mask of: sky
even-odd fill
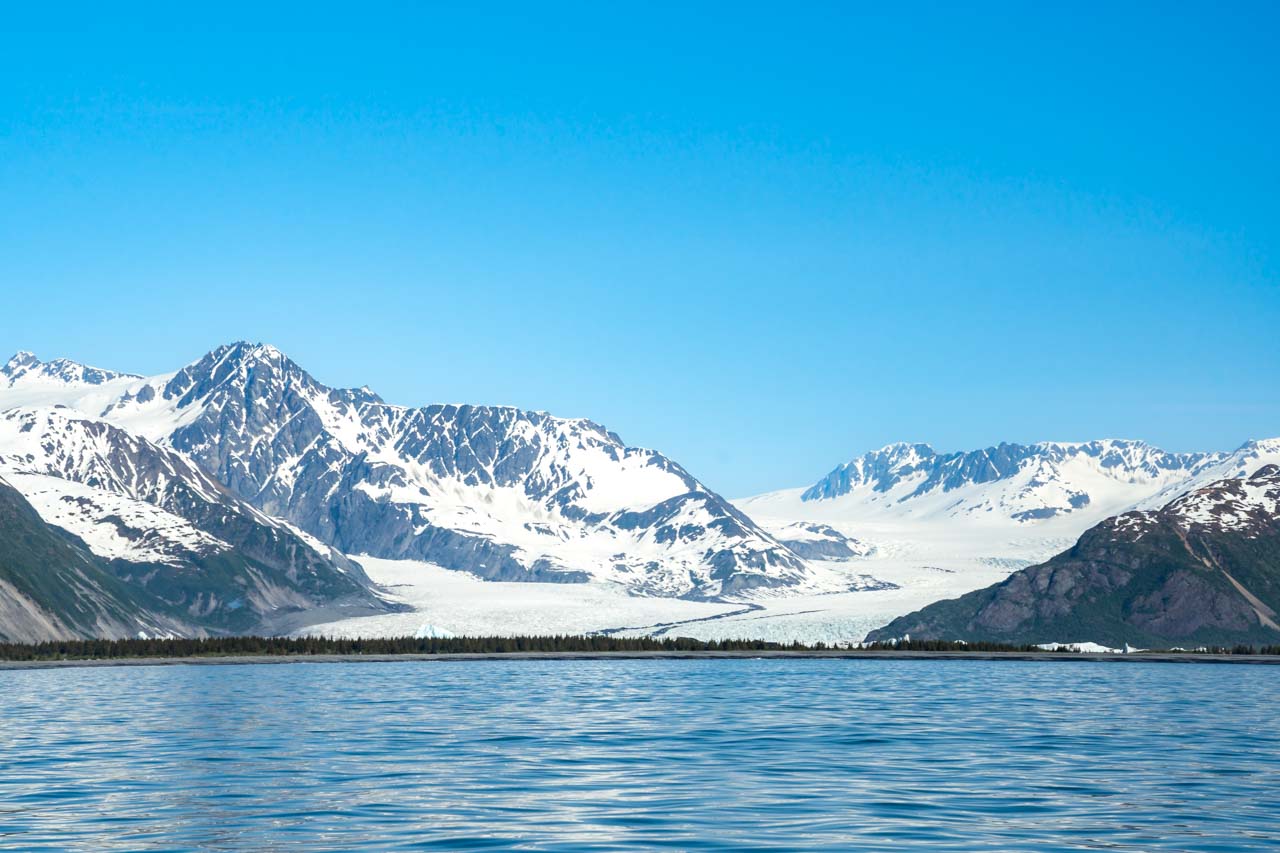
[[[350,6],[102,6],[8,13],[0,31],[0,347],[146,374],[173,370],[221,343],[243,339],[273,343],[327,385],[369,385],[391,403],[500,403],[600,421],[634,445],[658,448],[729,497],[807,484],[861,452],[904,439],[954,451],[1013,441],[1138,437],[1172,450],[1232,449],[1248,438],[1280,435],[1280,54],[1280,5],[1262,3],[980,4],[369,4]]]

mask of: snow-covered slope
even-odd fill
[[[1280,468],[1269,463],[1240,478],[1231,477],[1200,486],[1157,509],[1130,511],[1107,519],[1086,531],[1071,548],[1042,564],[1016,573],[1002,582],[947,601],[936,602],[868,634],[869,641],[901,637],[1035,644],[1055,635],[1069,641],[1091,640],[1115,647],[1131,643],[1158,648],[1245,643],[1269,645],[1280,639]]]
[[[324,547],[319,551],[292,530],[244,502],[183,456],[105,422],[64,407],[18,408],[0,411],[0,473],[34,508],[44,521],[80,538],[94,555],[104,559],[119,578],[134,583],[213,631],[259,629],[317,607],[341,604],[368,612],[388,609],[371,591],[358,565]]]
[[[22,406],[41,406],[62,405],[95,415],[122,395],[146,382],[141,376],[86,366],[66,359],[54,359],[48,362],[41,361],[32,353],[24,351],[16,354],[0,367],[0,409]]]
[[[1137,506],[1159,506],[1206,483],[1228,477],[1243,477],[1265,463],[1280,461],[1280,439],[1250,442],[1231,453],[1169,453],[1139,441],[1103,440],[1078,443],[1047,442],[1030,445],[1003,444],[981,450],[942,454],[923,444],[893,444],[839,466],[811,487],[780,491],[738,501],[736,505],[777,536],[795,522],[827,525],[866,544],[871,552],[857,562],[864,571],[932,599],[958,595],[1001,580],[1015,570],[1038,563],[1071,546],[1083,532],[1099,522]]]
[[[75,637],[128,637],[202,633],[199,627],[166,602],[115,576],[104,559],[94,555],[81,541],[44,521],[22,494],[0,476],[0,641],[35,642]]]
[[[186,564],[192,557],[230,551],[230,545],[199,529],[185,519],[143,501],[82,483],[43,474],[25,474],[6,471],[5,477],[33,506],[45,522],[61,528],[83,540],[92,553],[109,560],[116,559],[137,563]]]
[[[1175,484],[1179,484],[1222,459],[1222,454],[1166,452],[1140,441],[1102,440],[1080,443],[1046,442],[1030,445],[1004,444],[976,451],[939,454],[925,444],[895,444],[867,454],[841,466],[799,495],[802,502],[815,507],[829,501],[847,517],[871,514],[893,515],[902,518],[933,519],[945,518],[1028,524],[1067,516],[1102,518]]]
[[[831,525],[813,522],[799,521],[774,525],[772,530],[775,536],[797,554],[805,559],[838,562],[869,556],[875,551],[873,546],[842,533]]]
[[[1173,519],[1187,532],[1211,531],[1220,533],[1229,532],[1241,534],[1247,538],[1257,538],[1263,531],[1275,529],[1280,522],[1280,465],[1272,463],[1264,466],[1245,476],[1228,478],[1197,488],[1173,501],[1164,510],[1165,515]]]
[[[812,587],[819,582],[801,558],[672,461],[654,451],[626,446],[617,435],[592,422],[503,407],[450,405],[410,408],[386,404],[368,389],[335,389],[322,385],[274,347],[241,343],[221,347],[173,374],[147,380],[95,371],[93,384],[72,368],[47,369],[27,355],[14,357],[10,389],[0,388],[0,408],[30,400],[38,384],[39,402],[68,405],[190,459],[241,498],[343,552],[426,561],[495,580],[610,581],[645,594],[708,598]],[[819,573],[827,586],[841,586],[835,575]]]
[[[1162,507],[1174,498],[1209,485],[1219,480],[1247,478],[1259,469],[1268,465],[1280,465],[1280,438],[1250,440],[1233,452],[1224,454],[1212,454],[1210,459],[1186,480],[1166,486],[1156,493],[1136,503],[1137,508],[1147,509]]]
[[[761,518],[868,524],[938,525],[954,529],[989,528],[1014,532],[1024,539],[1038,531],[1082,531],[1095,522],[1145,502],[1160,505],[1202,483],[1244,473],[1280,456],[1280,439],[1249,443],[1233,453],[1170,453],[1139,441],[1111,439],[1079,443],[1047,442],[1030,445],[1004,444],[976,451],[940,454],[925,444],[893,444],[839,466],[811,487],[770,493],[735,502],[741,509]]]

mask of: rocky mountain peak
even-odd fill
[[[938,517],[968,517],[1009,520],[1022,525],[1070,515],[1089,516],[1098,519],[1132,505],[1167,486],[1182,481],[1223,458],[1224,454],[1170,453],[1139,440],[1103,439],[1084,442],[1043,442],[1027,445],[1005,442],[979,450],[938,453],[926,444],[892,444],[840,466],[801,494],[802,502],[841,500],[852,516],[861,512]]]
[[[220,346],[173,374],[125,385],[79,409],[188,459],[236,496],[269,516],[283,519],[337,550],[392,559],[416,559],[494,579],[558,581],[609,580],[646,594],[711,598],[804,583],[807,569],[800,557],[659,452],[629,446],[598,423],[509,407],[447,404],[415,408],[386,404],[368,388],[338,389],[323,385],[279,350],[267,344],[238,341]]]
[[[1257,439],[1247,441],[1230,456],[1235,462],[1238,467],[1237,476],[1242,476],[1249,470],[1253,470],[1260,465],[1270,465],[1274,467],[1275,462],[1280,459],[1280,437]]]
[[[30,351],[21,350],[14,354],[0,369],[0,374],[8,376],[12,376],[18,371],[39,364],[39,359]]]
[[[877,491],[886,491],[899,481],[933,464],[938,455],[929,444],[900,442],[887,445],[839,466],[825,477],[802,494],[802,500],[809,501],[835,498],[847,493],[858,485],[869,485]]]
[[[1205,529],[1226,532],[1242,533],[1252,538],[1264,531],[1280,529],[1280,466],[1268,463],[1246,478],[1234,478],[1218,481],[1180,497],[1162,511],[1160,515],[1168,517],[1185,530]]]
[[[166,397],[185,397],[191,399],[203,397],[220,385],[233,384],[241,387],[254,380],[276,382],[288,377],[310,384],[315,383],[308,374],[272,346],[242,341],[216,347],[200,359],[178,371],[163,389]]]
[[[142,379],[140,376],[88,366],[65,358],[58,358],[45,363],[29,351],[18,351],[0,369],[0,376],[8,377],[8,386],[37,383],[88,386],[95,386],[119,379]]]

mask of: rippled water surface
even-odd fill
[[[0,850],[317,850],[922,849],[1276,850],[1280,843],[1280,667],[1222,665],[828,660],[464,662],[139,667],[0,672]]]

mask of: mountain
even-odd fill
[[[274,347],[241,342],[220,347],[173,374],[148,379],[16,355],[1,371],[0,406],[64,404],[191,463],[266,517],[279,518],[341,553],[427,561],[490,579],[571,582],[607,579],[641,594],[709,598],[766,593],[812,582],[803,559],[678,465],[655,451],[627,446],[617,435],[594,423],[506,407],[445,405],[412,408],[387,404],[369,389],[337,389],[323,385]]]
[[[33,407],[63,405],[91,415],[96,415],[131,387],[136,387],[147,381],[142,376],[87,366],[61,357],[44,363],[30,352],[20,351],[0,367],[0,410],[21,406]]]
[[[248,505],[183,456],[100,420],[82,416],[68,408],[21,408],[0,411],[0,474],[46,522],[74,535],[111,575],[147,594],[191,625],[213,632],[277,631],[321,617],[326,608],[346,614],[385,612],[390,607],[374,593],[358,565]]]
[[[1280,438],[1248,442],[1234,452],[1170,453],[1140,441],[1110,439],[1076,443],[1048,442],[1026,445],[1005,443],[975,451],[939,453],[926,444],[895,443],[842,464],[808,488],[784,490],[735,501],[736,505],[781,539],[790,524],[818,524],[861,541],[864,555],[931,566],[942,560],[957,569],[1038,562],[1069,546],[1087,527],[1130,508],[1160,506],[1182,493],[1218,479],[1243,476],[1263,464],[1280,463]]]
[[[1186,480],[1171,484],[1155,494],[1137,503],[1134,508],[1145,509],[1159,508],[1180,495],[1205,486],[1219,480],[1230,478],[1244,478],[1261,467],[1268,465],[1280,465],[1280,438],[1248,441],[1233,452],[1213,454]]]
[[[877,515],[916,519],[967,519],[1025,524],[1068,516],[1101,518],[1179,483],[1226,459],[1223,453],[1169,453],[1137,440],[1102,440],[1079,443],[1045,442],[1029,445],[1004,443],[980,450],[940,454],[926,444],[893,444],[841,465],[797,496],[800,506],[835,508],[851,519]],[[748,503],[765,504],[765,495]]]
[[[1194,489],[1156,510],[1135,510],[1111,518],[1085,532],[1074,547],[1043,564],[1017,572],[1000,583],[951,600],[937,602],[868,634],[868,640],[902,637],[1023,643],[1062,642],[1095,642],[1110,646],[1182,647],[1280,642],[1280,467],[1270,463],[1246,478],[1227,478]]]
[[[173,633],[188,635],[198,632],[152,596],[111,574],[103,560],[95,556],[81,541],[45,521],[15,488],[0,478],[0,641],[29,642],[77,637],[123,637],[144,633],[152,636]]]
[[[1139,441],[1108,439],[1083,442],[1004,443],[978,450],[943,453],[921,443],[892,444],[839,465],[812,485],[735,501],[736,505],[774,536],[787,541],[796,525],[817,525],[858,542],[857,554],[838,558],[844,571],[860,570],[899,587],[899,592],[879,605],[871,596],[845,610],[856,623],[857,637],[896,616],[1003,581],[1018,570],[1037,565],[1072,547],[1084,532],[1108,518],[1135,508],[1158,508],[1191,489],[1225,478],[1245,475],[1268,463],[1280,463],[1280,438],[1249,442],[1232,452],[1172,453]],[[829,558],[791,543],[816,572],[832,565]]]
[[[92,387],[107,386],[122,380],[137,380],[143,377],[83,365],[70,360],[61,358],[44,363],[31,352],[19,351],[0,370],[0,376],[8,388],[38,393],[40,389],[65,389],[69,387]]]

